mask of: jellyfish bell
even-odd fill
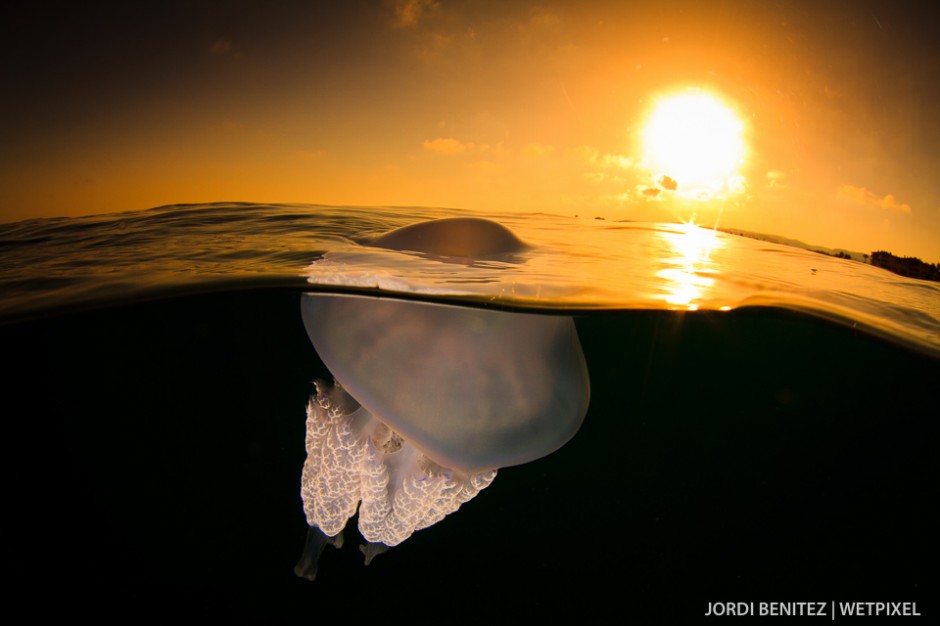
[[[579,428],[587,408],[588,386],[586,368],[572,318],[565,316],[516,313],[382,298],[336,295],[308,294],[303,297],[302,310],[305,327],[321,359],[345,391],[366,410],[438,464],[468,473],[521,464],[543,457],[568,441]]]
[[[360,532],[369,543],[367,560],[383,546],[393,546],[455,511],[492,482],[498,468],[527,463],[557,450],[575,434],[585,417],[589,396],[588,373],[572,317],[521,313],[384,298],[326,294],[304,294],[301,307],[304,324],[311,341],[337,383],[332,387],[320,382],[308,406],[306,447],[308,455],[302,478],[302,499],[311,534],[297,573],[313,579],[317,556],[327,542],[334,544],[348,521],[358,511]],[[442,228],[439,220],[398,230],[384,237],[400,248],[439,254],[500,254],[519,249],[509,238],[494,247],[484,238],[470,246],[451,246],[462,224],[451,221]],[[503,231],[475,222],[469,225],[468,242],[487,229],[502,238]],[[435,238],[446,234],[447,245],[434,247]]]
[[[440,257],[448,257],[462,259],[488,259],[524,251],[530,247],[504,226],[491,220],[476,218],[447,218],[414,224],[397,229],[366,242],[371,246],[389,249],[421,252]]]

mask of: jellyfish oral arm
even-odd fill
[[[317,382],[317,396],[311,399],[307,407],[306,436],[307,459],[303,468],[301,493],[308,524],[319,528],[325,535],[333,537],[342,531],[350,517],[355,514],[360,498],[360,469],[365,451],[354,431],[355,420],[344,413],[339,388],[333,393]]]
[[[338,535],[359,507],[359,531],[368,542],[394,546],[402,542],[417,530],[433,525],[471,499],[492,482],[496,474],[495,469],[474,473],[467,473],[443,467],[431,460],[362,408],[347,414],[342,407],[351,403],[340,386],[329,388],[318,382],[316,397],[310,399],[307,412],[307,458],[303,470],[301,494],[308,524],[330,538]]]

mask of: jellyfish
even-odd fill
[[[499,468],[527,463],[555,451],[574,436],[586,414],[589,397],[588,373],[573,320],[570,316],[511,312],[380,297],[313,293],[302,295],[302,316],[308,336],[336,382],[332,386],[319,381],[307,409],[306,460],[303,471],[301,494],[309,529],[304,555],[294,572],[313,580],[319,555],[326,544],[341,545],[343,529],[356,512],[367,560],[454,512],[493,482]],[[484,220],[437,220],[395,230],[373,244],[449,257],[486,258],[521,250],[525,245],[503,226]]]

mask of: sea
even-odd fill
[[[938,391],[940,383],[940,284],[901,277],[863,263],[721,232],[712,224],[615,221],[590,214],[502,213],[419,207],[348,207],[290,204],[210,203],[77,218],[38,219],[0,225],[0,341],[4,356],[4,553],[8,578],[5,596],[35,617],[198,618],[304,622],[389,616],[421,620],[605,615],[613,608],[623,621],[699,620],[715,608],[802,611],[809,602],[840,619],[851,602],[938,615]],[[586,419],[576,436],[555,453],[524,465],[500,469],[494,483],[445,519],[364,565],[353,523],[342,548],[327,547],[313,583],[293,574],[307,531],[300,495],[306,405],[317,380],[331,380],[302,326],[300,299],[307,292],[351,294],[573,317],[587,362],[592,393]],[[446,217],[485,217],[507,226],[528,248],[498,259],[457,259],[370,246],[376,237],[401,226]]]

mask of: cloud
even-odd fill
[[[416,26],[423,16],[439,7],[439,3],[435,0],[392,0],[390,3],[394,14],[393,25],[396,28],[410,28]]]
[[[577,156],[591,165],[606,168],[615,168],[630,169],[636,164],[633,158],[626,156],[614,154],[602,153],[595,148],[588,146],[580,146],[576,151]]]
[[[604,152],[592,146],[582,145],[576,148],[566,150],[564,154],[574,160],[566,162],[566,169],[577,171],[579,180],[588,182],[593,187],[592,197],[596,198],[601,197],[617,205],[642,199],[651,201],[660,200],[663,189],[654,185],[640,168],[640,163],[636,158],[615,153]]]
[[[678,188],[678,184],[676,180],[668,176],[664,175],[657,181],[660,186],[665,189],[669,190],[674,191]]]
[[[780,189],[788,188],[787,177],[786,173],[779,171],[772,171],[774,170],[766,172],[766,178],[768,182],[768,186],[772,188],[782,188]]]
[[[421,144],[426,150],[443,155],[452,155],[473,153],[498,158],[506,157],[512,154],[512,150],[506,147],[500,142],[495,144],[464,142],[452,137],[441,137],[425,141]],[[537,144],[542,150],[537,156],[546,156],[551,153],[552,147]],[[526,152],[526,156],[533,156],[533,152]],[[531,144],[525,148],[530,148]]]
[[[474,148],[473,144],[466,144],[454,138],[436,138],[436,139],[424,141],[422,145],[427,150],[440,154],[450,155],[463,153]]]
[[[431,33],[423,37],[416,51],[419,58],[425,61],[429,61],[440,58],[445,51],[450,47],[453,42],[452,37],[438,33]]]
[[[877,207],[892,212],[909,214],[913,211],[908,204],[897,201],[891,193],[881,197],[865,188],[848,185],[843,185],[838,191],[840,195],[859,204]]]
[[[557,33],[564,27],[564,23],[560,15],[546,8],[536,6],[531,11],[526,19],[517,25],[517,29],[520,36],[532,39],[542,39]]]

